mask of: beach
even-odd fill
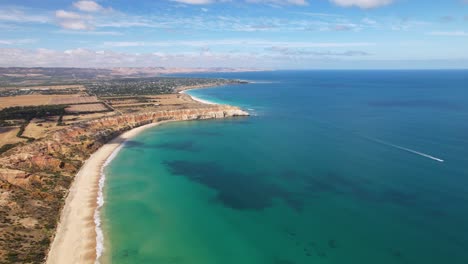
[[[200,89],[204,89],[202,88],[196,88],[192,89],[189,89],[178,92],[181,94],[187,94],[194,100],[201,103],[206,104],[213,105],[217,105],[217,103],[206,100],[204,100],[194,96],[187,93],[186,92],[191,90]],[[210,87],[206,87],[204,88],[208,88]]]
[[[71,264],[76,263],[95,263],[97,255],[97,240],[95,212],[98,205],[98,196],[100,188],[100,182],[102,169],[108,159],[113,157],[118,151],[122,145],[126,141],[137,135],[142,131],[160,124],[164,122],[158,122],[138,127],[124,133],[103,146],[88,159],[77,174],[71,187],[61,214],[60,221],[46,263],[54,264],[65,263]]]
[[[249,114],[239,109],[232,109],[228,107],[224,111],[222,106],[214,106],[215,109],[205,108],[201,110],[181,110],[180,114],[172,113],[173,116],[165,120],[161,117],[161,121],[153,122],[157,118],[151,115],[145,117],[151,123],[139,126],[123,133],[102,146],[87,159],[79,171],[76,175],[70,188],[63,208],[61,212],[60,219],[54,238],[49,251],[46,263],[56,264],[57,263],[97,263],[104,249],[104,238],[100,226],[100,209],[104,202],[102,191],[104,185],[105,175],[102,170],[116,155],[125,142],[137,135],[144,130],[163,123],[186,120],[192,120],[218,118],[224,118],[228,116],[247,115]],[[134,121],[130,116],[128,120],[122,122],[130,122]]]

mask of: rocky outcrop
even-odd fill
[[[222,118],[249,115],[237,107],[216,105],[197,108],[138,113],[104,118],[82,123],[56,131],[42,139],[10,150],[4,153],[0,157],[0,233],[5,234],[4,239],[0,239],[0,263],[37,263],[43,261],[58,220],[59,212],[63,205],[66,194],[74,175],[89,156],[104,144],[113,138],[130,129],[151,123],[170,120],[192,120]],[[35,224],[24,225],[24,221]]]

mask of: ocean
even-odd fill
[[[267,264],[336,263],[380,264],[395,263],[468,263],[468,71],[275,71],[269,72],[202,74],[184,76],[238,78],[253,81],[247,85],[235,85],[188,91],[191,95],[214,102],[237,105],[253,114],[247,118],[169,123],[146,130],[125,145],[105,169],[104,204],[102,211],[102,224],[105,240],[105,250],[101,262],[125,263]]]

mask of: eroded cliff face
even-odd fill
[[[0,156],[0,229],[3,239],[0,239],[0,263],[38,263],[43,261],[58,220],[65,196],[74,176],[86,159],[101,146],[113,138],[126,131],[136,127],[155,122],[171,120],[192,120],[222,118],[249,115],[236,107],[216,105],[194,109],[183,109],[133,114],[104,118],[83,123],[54,132],[43,139],[18,147],[6,152]]]

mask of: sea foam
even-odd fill
[[[100,177],[98,185],[97,207],[96,207],[94,215],[95,230],[96,234],[96,257],[95,264],[100,264],[99,260],[102,255],[104,251],[104,235],[101,227],[101,223],[100,210],[104,204],[104,199],[103,190],[105,183],[106,176],[104,172],[105,167],[114,159],[120,150],[121,150],[125,143],[123,143],[118,147],[117,147],[105,161],[100,169]]]

